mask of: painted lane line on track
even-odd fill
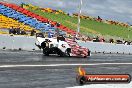
[[[45,65],[41,64],[39,65],[40,64],[36,65],[30,65],[32,64],[26,65],[28,64],[22,65],[23,64],[15,65],[0,65],[0,68],[11,68],[15,67],[13,68],[18,67],[55,67],[68,66],[92,66],[97,65],[95,66],[106,65],[132,65],[132,63],[91,63],[87,64],[51,64]]]

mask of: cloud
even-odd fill
[[[85,14],[93,16],[100,16],[105,19],[112,19],[121,21],[128,22],[128,21],[132,23],[132,17],[131,19],[132,12],[131,7],[132,9],[132,0],[83,0],[82,13]],[[13,3],[20,4],[23,2],[28,3],[42,7],[49,7],[55,9],[61,9],[65,11],[70,13],[74,13],[79,11],[78,7],[79,3],[80,0],[3,0],[5,1]]]
[[[91,9],[82,9],[82,14],[85,14],[87,15],[90,14],[88,15],[93,14],[97,13],[97,10]]]

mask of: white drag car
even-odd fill
[[[37,33],[36,36],[37,41],[36,42],[36,46],[37,46],[42,49],[43,49],[43,53],[45,56],[49,56],[51,54],[56,54],[60,56],[70,56],[85,57],[90,56],[90,52],[89,49],[86,48],[78,45],[76,42],[71,39],[65,38],[62,36],[60,36],[56,38],[52,37],[54,38],[45,38],[42,33]]]

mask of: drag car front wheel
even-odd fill
[[[84,56],[84,58],[87,58],[87,56]]]
[[[92,51],[88,51],[88,56],[90,56],[91,52]]]
[[[70,56],[71,50],[69,47],[65,52],[66,56],[69,56],[70,58],[71,54]]]

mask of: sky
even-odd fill
[[[130,24],[132,24],[132,0],[83,0],[83,4],[81,10],[82,8],[82,13],[83,15],[87,15],[95,17],[99,16],[104,19],[113,20],[117,21],[126,22]],[[75,13],[79,12],[79,7],[78,9],[80,2],[80,0],[0,0],[1,1],[5,1],[18,4],[21,4],[22,2],[35,5],[38,6],[46,8],[48,7],[54,9],[60,9],[65,11],[66,12],[71,13]]]

